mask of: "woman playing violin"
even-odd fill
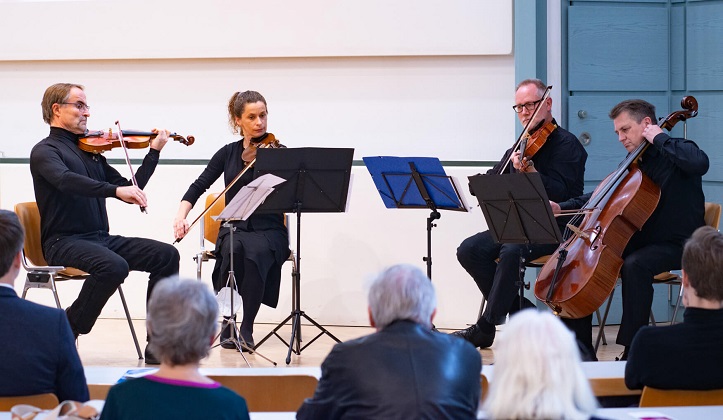
[[[253,323],[262,303],[275,308],[278,302],[281,272],[281,266],[290,253],[287,228],[285,227],[283,214],[254,214],[245,221],[233,221],[236,229],[233,234],[234,272],[238,290],[243,299],[243,318],[240,329],[241,337],[249,347],[253,347]],[[216,152],[203,172],[191,185],[183,197],[173,224],[175,238],[182,238],[188,233],[189,225],[186,219],[191,209],[201,195],[223,174],[226,187],[252,162],[255,149],[274,136],[267,132],[267,119],[268,113],[266,101],[262,95],[255,91],[235,92],[228,104],[229,123],[235,133],[240,133],[243,138],[224,146]],[[229,256],[229,230],[221,228],[215,249],[216,261],[212,276],[214,288],[217,292],[226,285],[230,265]],[[253,180],[253,170],[248,170],[226,193],[225,202],[229,203],[239,190]],[[231,329],[223,327],[221,341],[229,338]],[[234,343],[226,342],[223,347],[235,349]]]
[[[622,255],[624,261],[619,275],[622,280],[623,314],[616,342],[626,347],[621,358],[626,359],[628,349],[637,331],[648,323],[653,296],[652,277],[663,272],[680,269],[684,243],[694,230],[704,224],[704,194],[702,188],[702,176],[709,170],[709,157],[692,141],[680,138],[671,138],[656,124],[655,107],[646,101],[637,99],[623,101],[612,108],[609,114],[619,141],[629,153],[646,141],[651,144],[642,154],[638,162],[639,169],[660,188],[660,200],[640,231],[633,234]],[[581,208],[591,198],[592,192],[557,204],[551,203],[554,212]],[[592,319],[592,315],[574,321],[579,321],[575,327],[576,333],[590,334]]]
[[[129,238],[109,234],[109,224],[105,198],[114,197],[128,203],[146,206],[146,196],[142,189],[147,184],[157,165],[160,152],[168,140],[168,131],[159,129],[135,177],[137,185],[133,184],[108,163],[103,155],[82,151],[79,147],[79,139],[86,131],[90,112],[83,86],[75,84],[59,83],[46,89],[42,102],[43,120],[50,125],[50,135],[33,147],[30,157],[30,166],[37,204],[41,215],[41,232],[45,259],[52,265],[74,267],[91,274],[84,282],[78,298],[66,311],[70,325],[76,337],[90,331],[105,304],[123,282],[131,270],[149,272],[148,297],[158,280],[179,273],[179,253],[172,245],[144,238]],[[146,363],[158,363],[150,352],[146,349]]]

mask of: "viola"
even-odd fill
[[[157,136],[158,133],[129,130],[123,130],[119,133],[109,129],[107,132],[103,131],[89,131],[79,139],[78,147],[84,151],[99,154],[117,147],[124,147],[130,149],[141,149],[149,147],[151,140]],[[194,136],[189,136],[185,137],[172,132],[169,137],[187,146],[193,144],[195,140]],[[123,144],[120,143],[122,138]]]
[[[244,148],[242,155],[242,159],[245,165],[248,165],[253,162],[256,158],[256,154],[259,147],[264,148],[277,148],[282,147],[280,143],[275,137],[272,133],[266,133],[261,136],[250,141],[249,147]]]
[[[520,155],[522,163],[521,171],[524,172],[527,167],[531,165],[530,160],[545,143],[550,135],[558,126],[551,121],[547,122],[543,120],[525,136],[523,138],[520,144]]]

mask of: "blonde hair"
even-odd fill
[[[494,375],[491,381],[489,394],[483,408],[490,419],[587,419],[597,410],[597,401],[581,368],[581,358],[573,334],[563,325],[561,321],[549,313],[528,309],[514,315],[502,331],[493,348],[495,357]]]

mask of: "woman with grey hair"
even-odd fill
[[[493,347],[495,358],[494,375],[491,380],[489,394],[483,407],[487,419],[591,419],[597,408],[597,401],[585,376],[580,365],[581,359],[573,334],[565,327],[561,321],[549,313],[528,309],[513,315]]]
[[[181,280],[173,277],[161,281],[154,289],[148,307],[146,324],[151,340],[152,352],[159,357],[161,364],[157,372],[140,378],[128,380],[113,386],[108,394],[101,419],[179,418],[188,419],[250,419],[245,399],[199,372],[200,360],[208,356],[217,329],[218,305],[213,295],[206,285],[195,280]]]

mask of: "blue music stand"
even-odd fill
[[[446,174],[441,163],[437,158],[423,157],[401,157],[380,156],[376,157],[364,157],[363,160],[386,207],[391,208],[428,208],[432,211],[427,219],[427,257],[422,258],[427,264],[427,274],[431,281],[432,275],[431,237],[432,229],[436,225],[433,221],[440,218],[439,209],[458,211],[468,211],[454,179]]]

